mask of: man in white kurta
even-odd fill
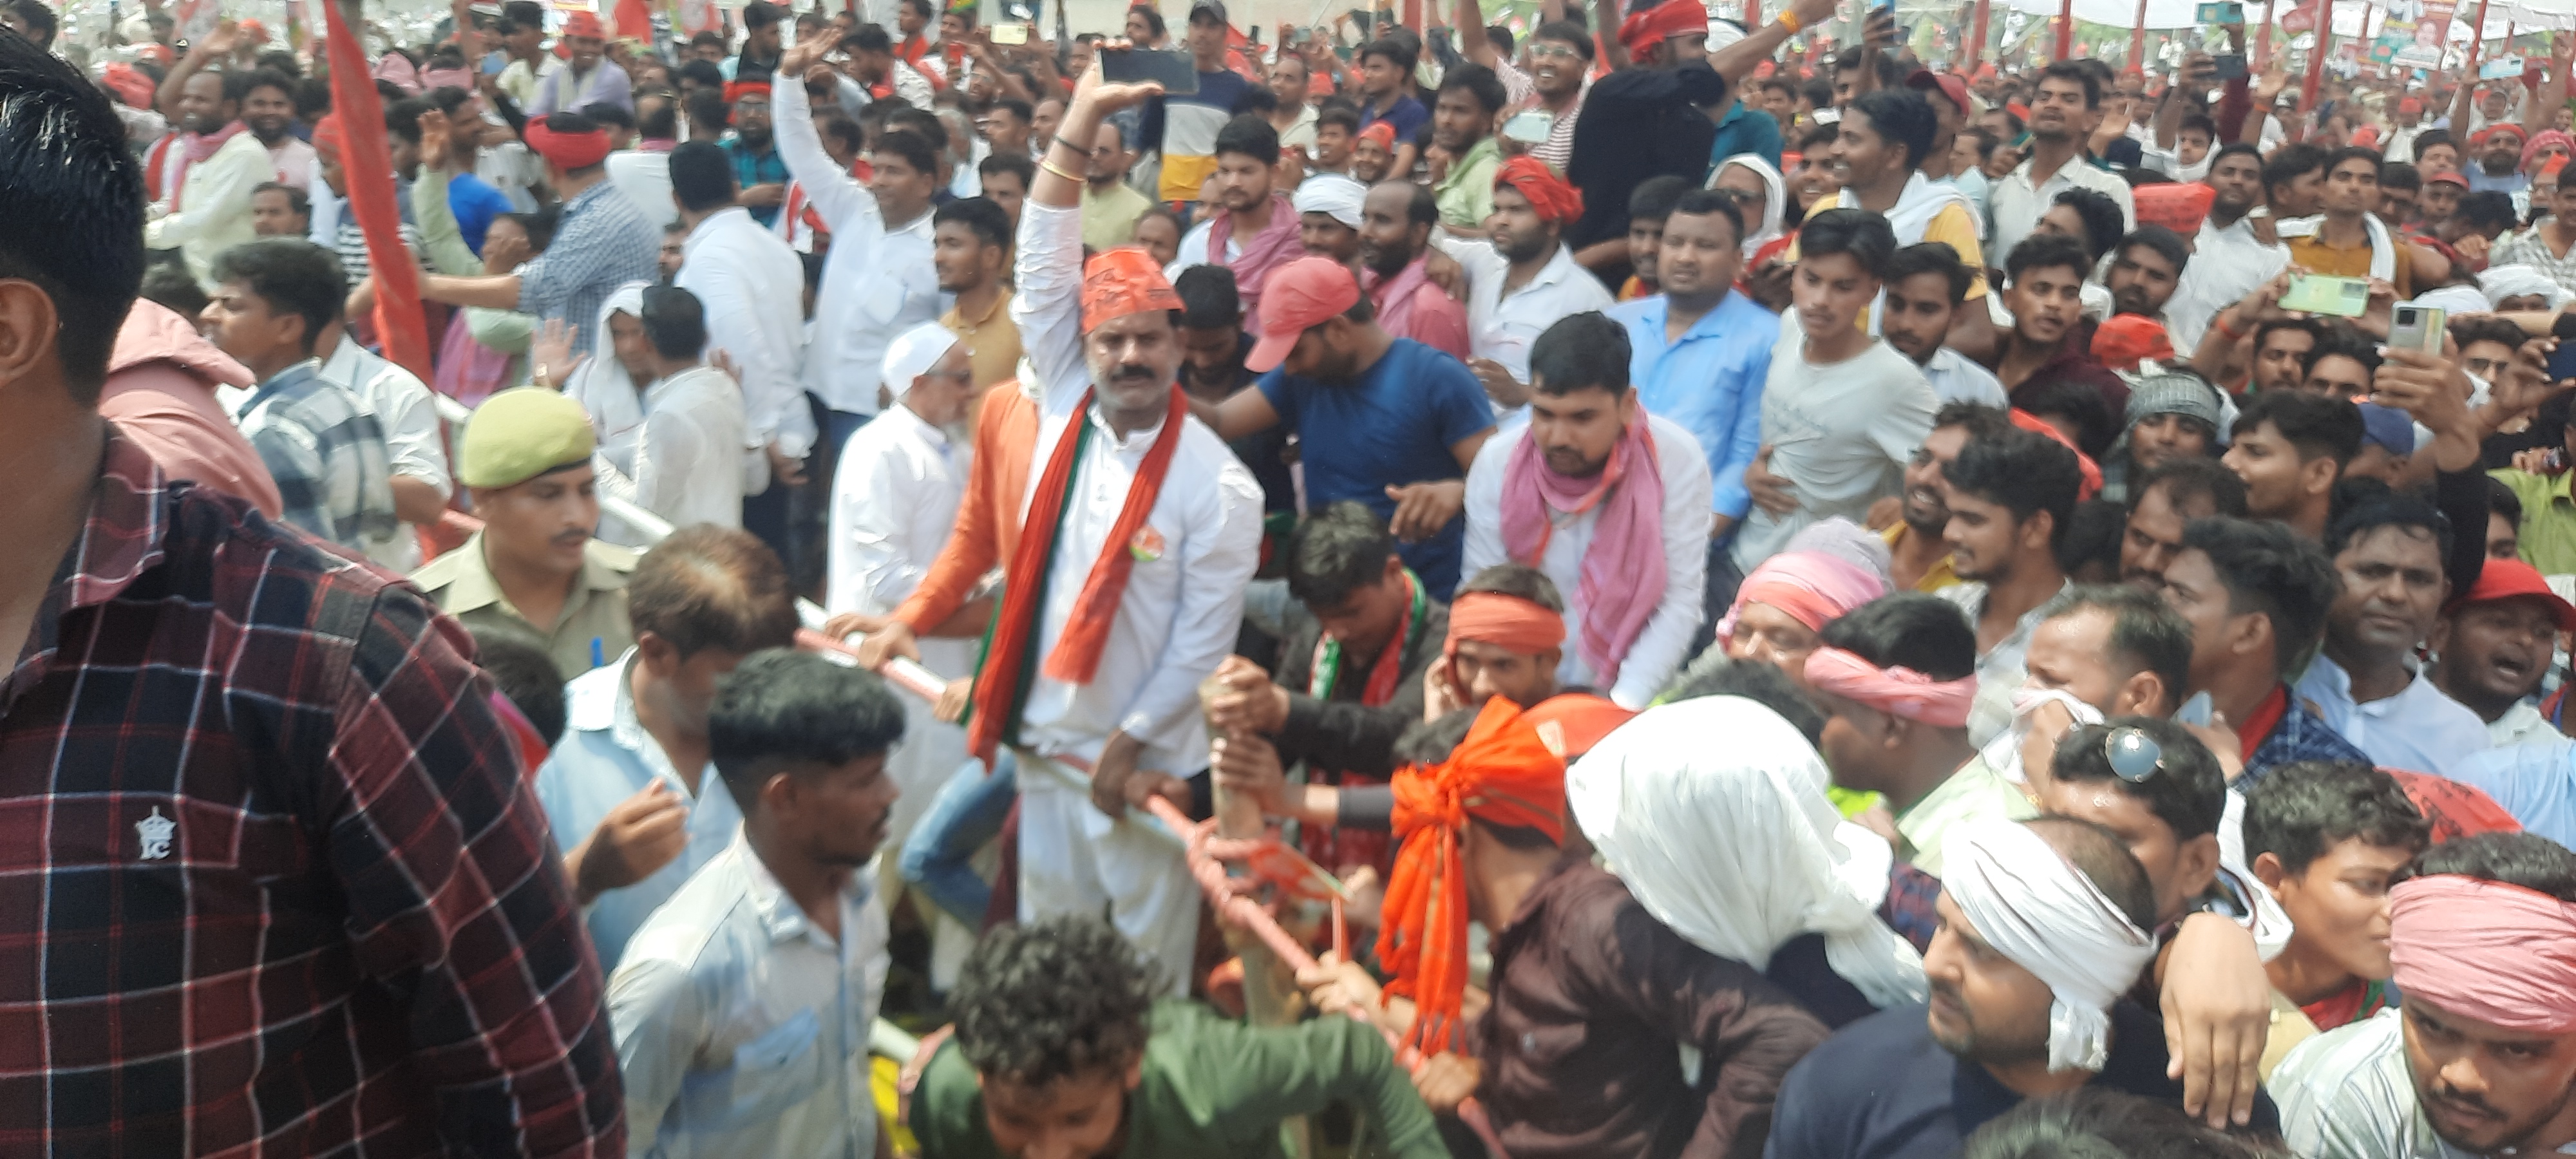
[[[634,503],[676,528],[704,522],[728,528],[741,526],[741,503],[747,482],[762,465],[748,462],[744,453],[746,422],[741,388],[732,374],[701,362],[698,352],[710,343],[703,305],[691,292],[674,287],[649,287],[640,293],[640,320],[651,353],[653,381],[643,396],[644,419],[635,434],[626,468],[598,455],[593,462],[601,493]]]
[[[767,490],[769,458],[762,450],[791,430],[810,440],[811,422],[799,385],[805,351],[803,267],[797,253],[733,202],[738,190],[731,160],[714,146],[693,141],[672,151],[671,174],[680,220],[690,227],[675,284],[696,294],[703,306],[710,356],[722,350],[738,373],[748,421],[742,449],[749,471],[745,493],[754,496]]]

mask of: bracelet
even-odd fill
[[[1802,30],[1803,25],[1793,12],[1784,10],[1776,18],[1776,22],[1785,27],[1788,32],[1794,35]]]
[[[1055,163],[1050,156],[1040,161],[1037,168],[1060,177],[1077,185],[1085,184],[1086,179],[1082,176],[1076,174]]]
[[[2232,342],[2242,340],[2244,334],[2230,326],[2227,320],[2232,311],[2231,307],[2217,312],[2212,318],[2212,327]]]

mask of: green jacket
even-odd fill
[[[1445,1159],[1449,1154],[1428,1111],[1381,1035],[1371,1027],[1343,1017],[1322,1017],[1287,1028],[1251,1028],[1193,1003],[1171,999],[1155,1006],[1140,1087],[1127,1100],[1127,1139],[1119,1159],[1249,1159],[1281,1155],[1279,1124],[1287,1117],[1317,1113],[1333,1102],[1351,1103],[1368,1117],[1370,1134],[1398,1159]],[[989,1131],[974,1071],[953,1041],[935,1055],[915,1095],[909,1124],[927,1159],[1002,1159]]]

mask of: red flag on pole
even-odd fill
[[[386,138],[384,114],[367,60],[337,0],[324,0],[333,108],[342,128],[342,163],[351,210],[362,230],[376,288],[374,323],[388,359],[426,382],[432,379],[430,353],[415,261],[400,239],[400,219]]]

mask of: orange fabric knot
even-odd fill
[[[1087,332],[1111,320],[1131,314],[1153,310],[1180,310],[1183,304],[1160,267],[1142,247],[1122,246],[1097,253],[1085,266],[1081,300],[1082,328]]]
[[[1542,220],[1570,223],[1583,217],[1584,204],[1581,192],[1560,178],[1548,165],[1524,153],[1507,161],[1496,171],[1495,182],[1497,187],[1509,185],[1526,197]],[[1695,9],[1697,0],[1690,0]]]

